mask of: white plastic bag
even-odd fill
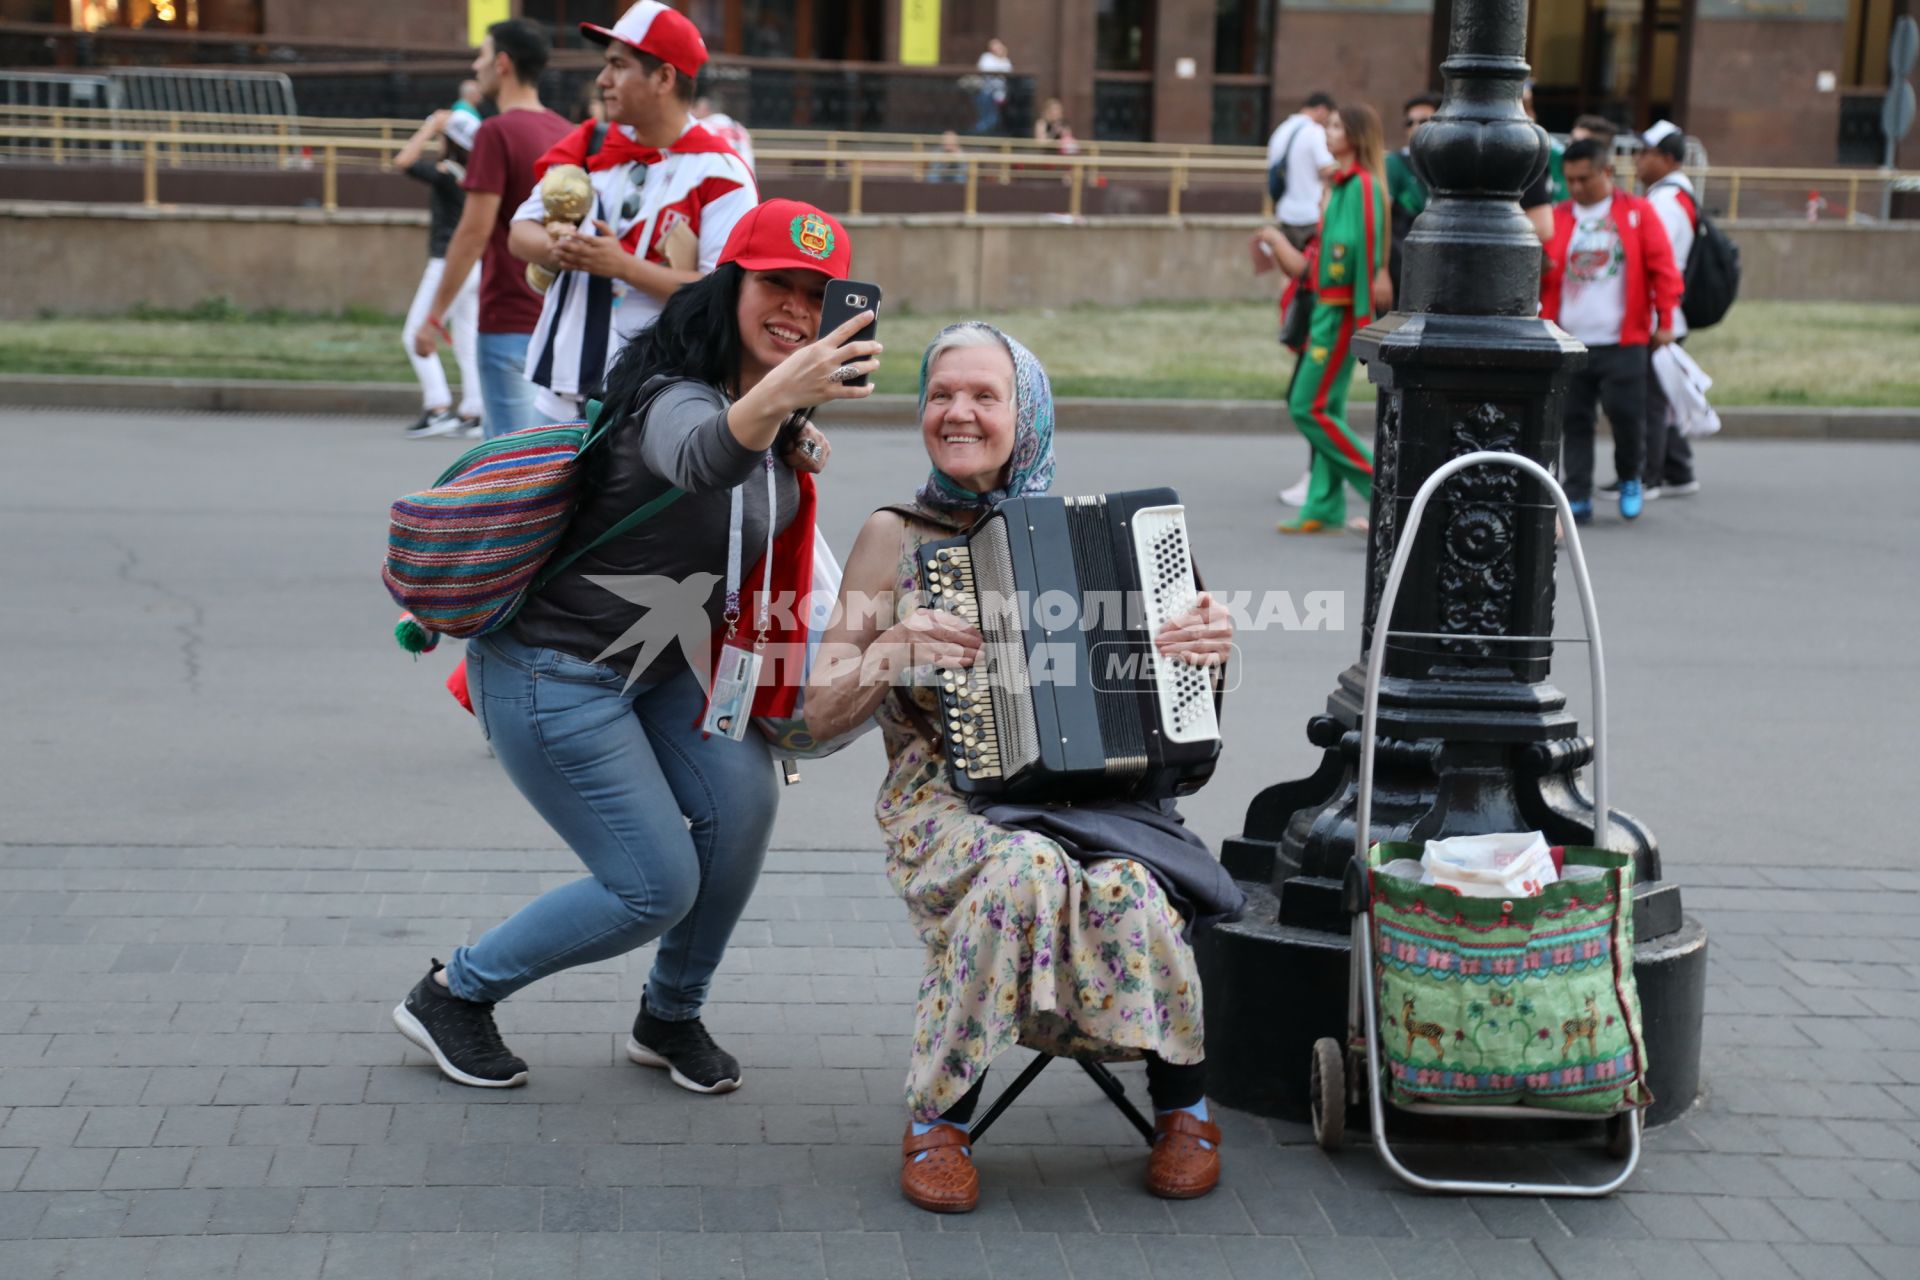
[[[1667,400],[1672,422],[1682,436],[1689,439],[1700,439],[1718,432],[1723,424],[1705,395],[1714,381],[1679,344],[1669,344],[1654,350],[1651,367]]]
[[[1558,881],[1550,850],[1540,831],[1455,837],[1427,842],[1422,860],[1427,873],[1424,882],[1453,889],[1466,897],[1536,896],[1545,885]]]

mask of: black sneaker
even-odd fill
[[[528,1078],[527,1064],[506,1048],[495,1026],[492,1003],[472,1002],[459,998],[438,983],[433,976],[443,967],[435,958],[428,973],[392,1013],[394,1024],[408,1039],[432,1055],[442,1073],[456,1082],[475,1087],[502,1088],[524,1085]]]
[[[1616,494],[1620,491],[1622,482],[1618,477],[1611,482],[1600,487],[1600,491],[1605,493]]]
[[[667,1068],[674,1083],[687,1090],[706,1094],[728,1092],[741,1086],[741,1070],[737,1060],[717,1046],[699,1018],[674,1022],[653,1016],[647,1009],[644,996],[626,1050],[628,1058],[636,1064]]]
[[[453,434],[462,428],[462,420],[449,410],[429,410],[423,412],[418,420],[404,430],[403,435],[410,439],[431,438]]]

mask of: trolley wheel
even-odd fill
[[[1321,1038],[1314,1043],[1310,1072],[1310,1102],[1312,1126],[1316,1142],[1323,1150],[1332,1151],[1341,1147],[1345,1129],[1347,1102],[1345,1079],[1345,1055],[1340,1042],[1332,1038]]]
[[[1626,1112],[1610,1117],[1606,1123],[1605,1136],[1605,1151],[1610,1157],[1624,1159],[1631,1153],[1633,1113]]]

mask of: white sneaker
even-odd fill
[[[1279,491],[1277,495],[1279,501],[1286,505],[1297,508],[1303,506],[1307,498],[1311,481],[1311,471],[1301,476],[1295,484]]]
[[[459,430],[462,424],[458,416],[448,410],[430,411],[424,412],[417,421],[405,430],[404,435],[410,439],[422,439],[447,435]]]
[[[1651,501],[1659,499],[1663,493],[1663,486],[1653,485],[1643,487],[1642,494],[1643,501]]]
[[[483,423],[478,419],[461,419],[461,428],[459,433],[462,437],[470,439],[481,439],[484,435]]]
[[[1701,489],[1700,481],[1692,480],[1679,484],[1671,484],[1662,486],[1662,492],[1669,497],[1678,497],[1691,496],[1699,493]]]

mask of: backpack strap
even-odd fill
[[[1282,194],[1274,191],[1276,185],[1284,189],[1290,153],[1306,125],[1305,117],[1295,117],[1299,122],[1289,136],[1278,159],[1269,170],[1269,194],[1276,202],[1276,211],[1275,215],[1277,220],[1277,203]],[[1277,184],[1274,177],[1276,173],[1282,176]]]
[[[1686,188],[1668,178],[1662,178],[1651,185],[1647,190],[1646,196],[1650,199],[1654,192],[1663,188],[1672,190],[1687,212],[1691,225],[1697,230],[1701,220],[1701,216],[1697,201]]]
[[[1701,220],[1701,216],[1697,203],[1685,189],[1675,186],[1676,198],[1682,202],[1688,214],[1691,225],[1697,230]]]
[[[581,557],[644,523],[665,510],[686,493],[681,487],[671,487],[617,522],[588,543],[547,564],[528,592],[529,597],[548,584]],[[605,413],[605,406],[595,401],[588,401],[589,433],[581,446],[581,452],[606,435],[614,423],[598,421]],[[636,414],[645,415],[657,397],[677,380],[665,379],[650,389],[635,410]]]

